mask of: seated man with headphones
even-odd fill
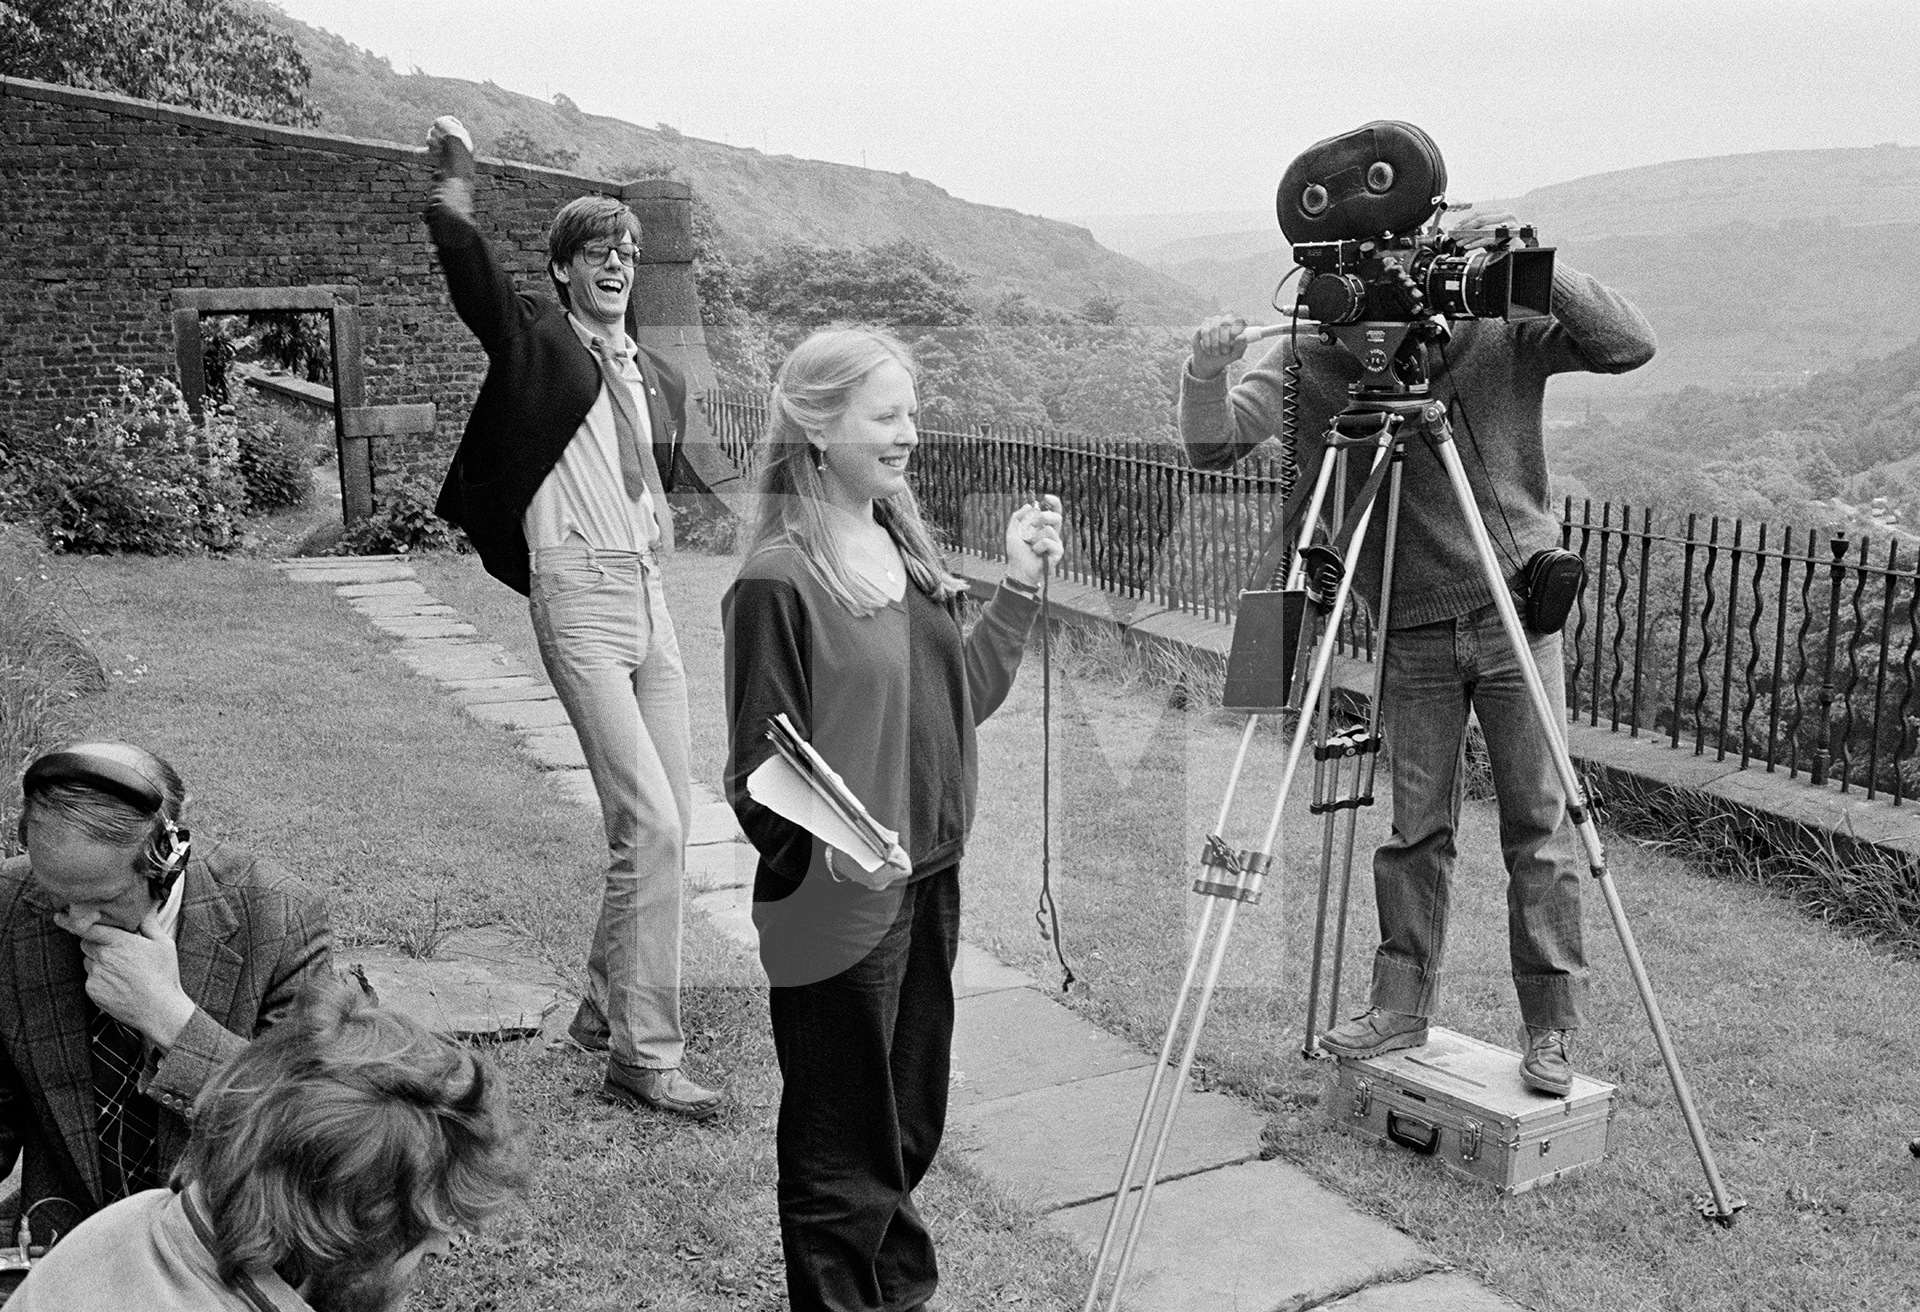
[[[24,1155],[20,1205],[36,1244],[48,1243],[109,1203],[164,1184],[188,1141],[190,1109],[212,1072],[290,1010],[304,982],[331,973],[331,934],[322,900],[296,880],[219,843],[192,844],[181,821],[186,789],[171,764],[129,743],[81,743],[37,758],[25,772],[20,838],[26,854],[0,865],[0,1174]]]

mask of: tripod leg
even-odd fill
[[[1328,997],[1328,1028],[1338,1025],[1346,935],[1357,833],[1358,807],[1348,811],[1340,888],[1334,930],[1334,939]],[[1365,796],[1357,790],[1356,796]]]
[[[1207,898],[1158,1056],[1103,1233],[1083,1312],[1094,1312],[1103,1278],[1129,1195],[1133,1192],[1142,1150],[1154,1120],[1168,1064],[1179,1033],[1201,959],[1205,951],[1219,899]],[[1259,719],[1258,715],[1249,715],[1233,763],[1214,832],[1225,832]]]
[[[1211,960],[1194,1008],[1194,1013],[1164,1115],[1160,1119],[1154,1150],[1139,1188],[1139,1197],[1120,1253],[1107,1308],[1116,1311],[1135,1255],[1200,1036],[1215,991],[1240,901],[1231,899],[1215,939]],[[1304,705],[1318,699],[1329,667],[1340,618],[1350,601],[1354,566],[1361,551],[1372,504],[1364,507],[1325,626],[1316,645]],[[1311,716],[1301,715],[1294,729],[1263,846],[1254,855],[1261,868],[1242,882],[1251,897],[1257,897],[1260,873],[1271,860],[1286,799],[1296,776],[1306,740],[1312,730]],[[1143,1109],[1141,1126],[1136,1132],[1136,1144],[1109,1217],[1108,1230],[1083,1311],[1090,1312],[1095,1307],[1115,1225],[1132,1184],[1133,1166],[1149,1113]],[[1148,1098],[1149,1107],[1155,1102],[1180,1010],[1178,1006]],[[1394,439],[1393,427],[1382,429],[1375,463],[1387,458]],[[1222,808],[1220,828],[1224,830],[1232,793]],[[1234,777],[1237,783],[1241,764],[1237,759]],[[1193,960],[1199,959],[1198,939]],[[1241,760],[1247,747],[1243,740]]]
[[[1372,690],[1361,748],[1362,760],[1356,763],[1355,785],[1347,822],[1327,1013],[1329,1029],[1338,1024],[1348,913],[1357,835],[1358,807],[1372,804],[1381,744],[1381,706],[1390,637],[1398,531],[1404,464],[1404,447],[1396,443],[1391,454],[1392,465],[1387,492],[1387,516],[1384,527],[1381,586],[1372,663],[1373,669]]]
[[[1333,846],[1335,841],[1337,812],[1333,804],[1340,789],[1343,757],[1332,752],[1330,687],[1323,685],[1318,714],[1319,726],[1315,736],[1323,749],[1316,753],[1314,807],[1323,813],[1323,830],[1312,954],[1309,976],[1309,992],[1301,1051],[1303,1058],[1313,1059],[1319,1055],[1317,1019],[1332,873]]]
[[[1431,444],[1447,472],[1503,626],[1525,680],[1538,721],[1549,742],[1555,767],[1567,801],[1568,813],[1585,850],[1592,875],[1600,884],[1610,915],[1708,1185],[1712,1210],[1701,1209],[1708,1219],[1730,1226],[1742,1204],[1728,1196],[1706,1135],[1610,873],[1595,822],[1567,750],[1561,718],[1546,691],[1516,609],[1457,450],[1441,416]]]

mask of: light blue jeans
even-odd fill
[[[1374,869],[1381,938],[1373,973],[1373,1005],[1429,1017],[1437,1008],[1465,770],[1465,745],[1469,710],[1479,717],[1497,795],[1501,848],[1506,869],[1510,960],[1522,1016],[1528,1026],[1573,1030],[1580,1026],[1588,988],[1581,919],[1581,883],[1562,790],[1544,727],[1538,721],[1515,654],[1492,604],[1463,617],[1389,633],[1382,701],[1383,728],[1391,761],[1394,829],[1375,854]],[[1529,635],[1532,653],[1561,726],[1566,723],[1560,636]]]
[[[605,890],[588,963],[587,1019],[604,1021],[613,1057],[624,1064],[656,1069],[678,1068],[685,1048],[679,1006],[685,838],[691,824],[689,711],[682,660],[655,562],[632,552],[598,551],[581,541],[534,552],[530,596],[531,619],[546,670],[579,738],[600,802],[609,851]]]

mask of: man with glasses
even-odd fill
[[[187,793],[174,767],[149,751],[123,742],[80,743],[38,757],[24,773],[19,840],[25,853],[0,865],[0,1175],[21,1161],[19,1207],[36,1245],[58,1239],[101,1208],[164,1183],[189,1142],[189,1109],[217,1068],[290,1012],[303,984],[331,976],[331,936],[322,900],[297,881],[222,843],[190,840],[183,813]],[[4,1234],[16,1235],[17,1220],[6,1218]]]
[[[685,676],[658,564],[673,548],[673,525],[667,501],[685,422],[683,383],[667,364],[633,342],[632,291],[642,232],[637,216],[616,198],[587,195],[562,206],[549,228],[547,268],[559,303],[519,293],[474,222],[471,138],[457,119],[442,116],[428,132],[436,179],[426,218],[456,310],[487,351],[489,368],[435,508],[466,531],[489,573],[530,598],[530,614],[546,670],[580,740],[600,802],[610,858],[583,998],[568,1030],[575,1045],[607,1055],[605,1095],[700,1121],[718,1114],[722,1099],[681,1072],[684,1044],[679,997],[685,836],[691,820],[689,725]]]

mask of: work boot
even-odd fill
[[[615,1059],[609,1059],[603,1089],[604,1095],[617,1101],[645,1106],[696,1121],[705,1121],[717,1115],[723,1102],[723,1094],[699,1086],[677,1068],[655,1069],[630,1065]]]
[[[1374,1007],[1345,1021],[1319,1036],[1319,1045],[1340,1058],[1365,1059],[1396,1050],[1423,1046],[1428,1040],[1428,1025],[1426,1017]]]
[[[1519,1067],[1522,1079],[1532,1089],[1556,1097],[1565,1097],[1571,1092],[1573,1076],[1568,1055],[1567,1042],[1569,1031],[1528,1026],[1524,1030],[1526,1050]]]

